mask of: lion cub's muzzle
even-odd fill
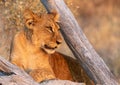
[[[59,47],[62,42],[63,41],[56,41],[56,43],[50,42],[52,43],[44,44],[43,49],[43,50],[49,54],[50,54],[54,53],[57,48]]]

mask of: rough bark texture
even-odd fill
[[[62,33],[67,43],[74,54],[75,56],[86,71],[91,78],[93,79],[96,84],[107,85],[118,85],[117,80],[116,82],[115,78],[106,65],[103,60],[96,52],[92,46],[89,42],[79,26],[77,22],[67,6],[65,4],[63,0],[41,0],[42,4],[43,3],[46,8],[48,12],[50,12],[54,10],[57,10],[59,12],[60,16],[60,24]]]

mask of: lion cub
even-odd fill
[[[11,59],[10,61],[14,64],[18,66],[22,69],[29,73],[33,78],[35,81],[40,82],[44,80],[53,79],[59,78],[58,79],[72,80],[72,77],[68,68],[67,63],[63,64],[65,67],[65,69],[61,69],[64,71],[60,74],[55,74],[51,66],[49,61],[52,57],[51,54],[53,54],[58,46],[62,43],[62,39],[60,35],[59,29],[60,29],[59,25],[57,24],[59,16],[57,13],[43,14],[42,14],[39,16],[31,11],[29,10],[25,10],[24,17],[25,25],[25,29],[16,34],[14,38],[13,45],[13,49],[11,55]],[[61,68],[60,66],[59,68]]]

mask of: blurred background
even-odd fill
[[[90,42],[98,53],[104,60],[110,69],[113,74],[120,80],[120,0],[65,0],[65,2],[68,6],[74,15],[83,31],[87,37]],[[12,39],[12,35],[13,37],[15,33],[24,28],[22,15],[25,8],[28,8],[39,14],[41,13],[45,13],[46,11],[43,6],[40,2],[40,0],[0,0],[0,55],[6,57],[4,58],[8,59],[10,52],[10,47]],[[59,47],[59,51],[67,55],[72,56],[73,56],[71,52],[64,42],[60,48]]]

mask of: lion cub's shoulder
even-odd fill
[[[68,77],[69,80],[72,80],[78,82],[85,82],[86,84],[87,85],[94,85],[93,81],[91,80],[83,69],[80,65],[77,60],[63,54],[56,52],[54,54],[53,53],[51,58],[50,56],[50,64],[51,64],[54,71],[57,76],[62,78],[63,76],[63,79],[67,77]]]
[[[64,79],[62,80],[68,79],[69,80],[73,80],[71,73],[69,69],[68,64],[65,59],[63,54],[61,54],[57,52],[56,52],[52,54],[49,60],[50,60],[50,65],[51,65],[54,72],[57,78]]]

